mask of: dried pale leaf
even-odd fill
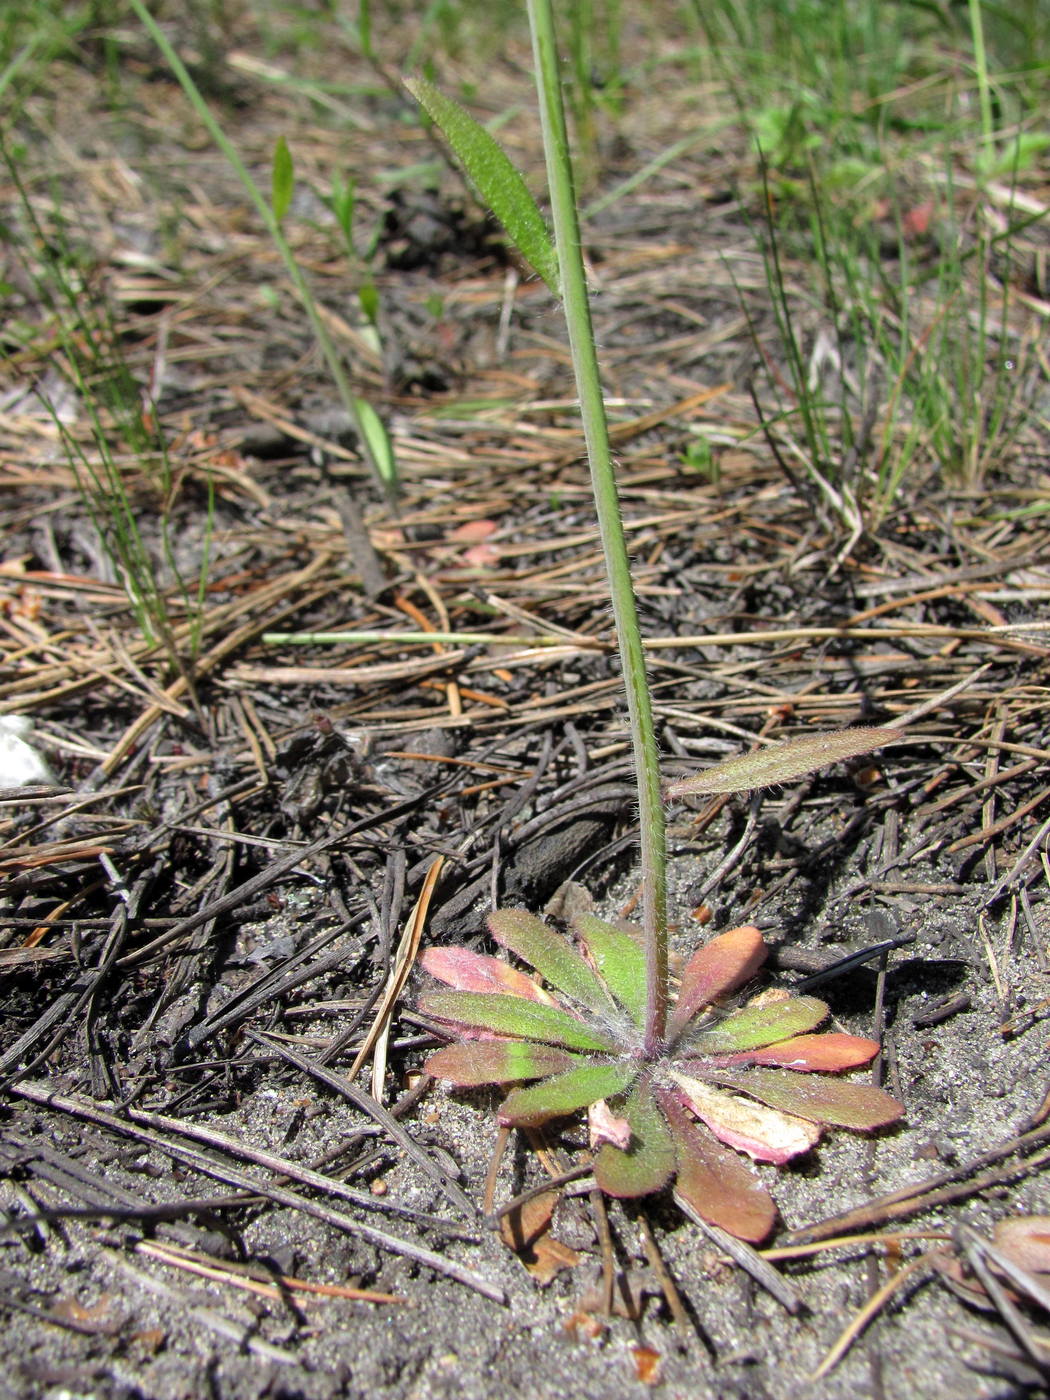
[[[610,1038],[562,1009],[525,1000],[509,995],[452,991],[426,993],[420,1000],[420,1006],[425,1012],[450,1023],[493,1031],[499,1034],[582,1050],[611,1050],[617,1048]]]
[[[821,1076],[799,1076],[789,1070],[757,1068],[743,1071],[718,1071],[714,1076],[719,1084],[746,1093],[772,1108],[815,1122],[860,1130],[870,1130],[897,1121],[903,1114],[904,1106],[883,1090],[872,1085],[831,1079]]]
[[[670,1125],[675,1144],[677,1165],[675,1194],[682,1197],[700,1217],[738,1238],[756,1244],[767,1238],[775,1223],[776,1211],[772,1198],[755,1173],[736,1152],[731,1151],[698,1126],[669,1091],[660,1096],[660,1102]]]
[[[539,1192],[499,1218],[499,1233],[505,1244],[517,1254],[531,1249],[539,1237],[549,1229],[560,1196],[556,1190]]]
[[[448,538],[453,541],[468,543],[478,543],[486,540],[499,529],[498,523],[490,519],[479,519],[466,522],[453,529]]]
[[[828,1014],[828,1006],[815,997],[789,997],[760,1005],[753,1004],[731,1013],[715,1026],[689,1041],[703,1054],[721,1055],[759,1048],[808,1032],[825,1020]]]
[[[879,1046],[877,1041],[836,1032],[799,1035],[763,1048],[717,1057],[719,1065],[752,1064],[778,1066],[798,1071],[836,1071],[856,1068],[870,1062],[878,1052]]]
[[[539,1238],[533,1248],[531,1259],[522,1261],[530,1275],[542,1286],[546,1286],[562,1271],[575,1267],[580,1261],[581,1257],[580,1253],[549,1232]]]
[[[603,1142],[609,1142],[623,1150],[628,1148],[630,1141],[630,1126],[627,1119],[614,1113],[602,1098],[588,1107],[588,1128],[589,1142],[592,1152],[597,1150]]]
[[[488,924],[494,939],[536,969],[548,984],[567,994],[582,1006],[599,1014],[608,1014],[613,1005],[609,992],[594,971],[564,937],[527,911],[520,909],[499,909],[489,915]]]
[[[559,1192],[549,1191],[533,1197],[500,1218],[499,1231],[504,1243],[517,1254],[524,1267],[543,1286],[548,1285],[562,1270],[575,1266],[580,1260],[579,1253],[554,1236],[550,1230],[552,1215],[559,1198]]]
[[[904,737],[904,730],[882,727],[858,727],[806,735],[719,763],[694,777],[669,783],[665,789],[669,798],[742,792],[789,782],[831,763],[859,756]]]
[[[594,961],[602,978],[614,996],[627,1010],[635,1024],[640,1028],[644,1026],[646,1006],[646,973],[644,949],[638,940],[620,928],[591,914],[584,914],[574,922],[574,926]]]
[[[1013,1262],[1031,1273],[1050,1273],[1050,1215],[1029,1215],[1009,1217],[998,1222],[994,1227],[993,1236],[998,1248]]]
[[[683,971],[677,1002],[670,1021],[669,1029],[672,1036],[678,1034],[701,1008],[739,988],[753,977],[764,962],[768,952],[760,931],[752,926],[743,926],[725,932],[712,939],[693,954]]]
[[[643,1081],[635,1087],[623,1110],[631,1129],[631,1143],[626,1151],[606,1142],[596,1155],[594,1167],[595,1178],[603,1191],[615,1197],[636,1197],[650,1194],[661,1189],[671,1177],[675,1164],[675,1150],[668,1123],[656,1102],[651,1087]]]
[[[487,1040],[462,1042],[444,1047],[430,1056],[425,1063],[426,1072],[461,1087],[472,1087],[488,1084],[500,1084],[540,1078],[563,1072],[572,1066],[575,1058],[567,1052],[551,1046],[513,1040]]]
[[[500,1122],[521,1126],[541,1124],[551,1118],[566,1115],[608,1096],[623,1092],[638,1073],[636,1065],[621,1063],[610,1064],[581,1063],[564,1072],[530,1087],[513,1091],[500,1108]]]
[[[431,976],[459,990],[477,992],[503,993],[552,1005],[554,1000],[523,972],[488,955],[479,954],[463,947],[429,947],[420,958],[420,964]]]
[[[675,1077],[693,1109],[720,1141],[759,1160],[780,1165],[810,1150],[820,1138],[820,1127],[806,1120],[719,1090],[702,1081],[676,1072]]]
[[[635,1368],[635,1378],[641,1384],[652,1387],[660,1385],[662,1377],[662,1355],[653,1348],[641,1344],[637,1344],[631,1347],[631,1353]]]

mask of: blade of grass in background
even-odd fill
[[[310,287],[281,228],[281,221],[271,204],[264,198],[233,144],[226,135],[185,66],[175,52],[163,31],[140,0],[127,0],[132,9],[157,45],[169,67],[215,143],[222,151],[263,222],[284,264],[287,274],[306,313],[341,402],[356,432],[360,452],[391,505],[397,500],[397,480],[394,452],[385,429],[386,450],[377,457],[373,446],[376,436],[375,422],[367,433],[361,421],[358,398],[354,394],[341,357],[328,331]]]
[[[90,279],[70,239],[55,195],[52,226],[44,230],[18,171],[17,149],[4,151],[4,161],[33,241],[35,258],[23,260],[40,302],[49,312],[47,331],[60,347],[55,369],[70,381],[91,431],[90,448],[68,426],[61,410],[44,386],[36,390],[65,449],[101,547],[127,597],[144,640],[163,651],[176,671],[184,677],[196,705],[191,666],[200,646],[204,601],[209,572],[214,500],[209,479],[202,552],[190,583],[177,557],[170,515],[176,486],[164,436],[158,428],[154,408],[126,362],[112,310]],[[188,628],[185,632],[175,623],[168,600],[169,590],[177,595]],[[143,525],[147,516],[156,522],[157,546],[147,540]]]

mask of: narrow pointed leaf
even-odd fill
[[[574,1064],[574,1057],[567,1052],[552,1046],[514,1040],[466,1041],[449,1045],[432,1054],[423,1066],[427,1073],[461,1087],[508,1083],[541,1078],[568,1070]]]
[[[283,221],[292,201],[294,186],[294,170],[292,157],[284,136],[280,135],[275,146],[272,168],[271,195],[271,204],[274,216],[279,224]]]
[[[631,1128],[631,1144],[625,1152],[608,1141],[603,1144],[596,1155],[594,1170],[598,1184],[607,1194],[618,1197],[635,1197],[649,1194],[661,1189],[671,1177],[675,1166],[675,1149],[669,1126],[655,1099],[652,1089],[646,1081],[639,1081],[622,1111]]]
[[[583,1064],[528,1088],[513,1091],[500,1108],[500,1122],[522,1126],[539,1124],[553,1117],[562,1116],[587,1106],[608,1095],[623,1092],[638,1073],[637,1065],[620,1062],[615,1064]]]
[[[807,1120],[714,1088],[710,1084],[677,1072],[675,1077],[694,1111],[711,1130],[720,1141],[759,1160],[782,1164],[807,1151],[820,1139],[820,1128]]]
[[[727,1066],[746,1064],[780,1066],[797,1071],[837,1071],[856,1068],[869,1063],[879,1050],[878,1041],[835,1032],[800,1035],[760,1049],[718,1057],[718,1063]]]
[[[493,1031],[499,1034],[582,1050],[611,1050],[617,1048],[610,1038],[561,1009],[505,995],[454,991],[444,992],[426,993],[420,1000],[420,1006],[426,1012],[451,1023]]]
[[[453,946],[427,948],[420,958],[421,966],[432,976],[460,991],[503,993],[550,1005],[554,1000],[523,972],[493,957],[476,953],[466,948]]]
[[[667,796],[673,799],[687,796],[742,792],[788,782],[834,762],[862,755],[905,736],[903,730],[883,727],[860,727],[806,735],[719,763],[693,777],[673,782],[666,786]]]
[[[488,924],[494,939],[536,969],[548,984],[567,994],[585,1008],[606,1016],[614,1007],[610,994],[597,975],[580,954],[566,939],[535,916],[522,909],[500,909],[489,915]]]
[[[405,79],[406,87],[442,133],[484,201],[492,211],[520,252],[556,295],[559,289],[559,274],[557,253],[548,227],[524,180],[494,138],[457,103],[443,94],[424,78]]]
[[[646,973],[644,949],[639,942],[628,933],[588,913],[575,921],[575,927],[594,961],[602,978],[614,996],[627,1010],[635,1024],[640,1028],[644,1027],[646,1004]]]
[[[712,1075],[718,1083],[740,1091],[775,1109],[815,1122],[863,1130],[870,1130],[897,1121],[904,1113],[903,1105],[886,1092],[872,1085],[819,1077],[799,1076],[789,1070],[756,1068],[742,1071],[719,1071]]]
[[[375,408],[366,400],[356,397],[355,404],[360,429],[366,440],[368,450],[384,487],[392,493],[396,493],[399,487],[399,473],[392,440],[386,427]]]
[[[763,1047],[809,1031],[826,1019],[829,1010],[824,1002],[812,997],[790,997],[783,1000],[742,1008],[731,1013],[715,1026],[688,1042],[703,1054],[726,1054]]]
[[[765,961],[768,951],[760,931],[752,926],[742,926],[718,935],[692,955],[683,973],[677,1001],[670,1022],[669,1031],[672,1036],[677,1034],[701,1008],[737,989],[752,978]]]
[[[677,1101],[673,1094],[665,1092],[659,1096],[659,1102],[669,1122],[676,1150],[675,1195],[684,1199],[701,1218],[748,1242],[759,1243],[768,1236],[775,1222],[776,1211],[772,1198],[755,1173],[736,1152],[731,1151],[698,1126]]]

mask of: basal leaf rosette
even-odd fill
[[[586,915],[575,923],[575,944],[525,910],[503,909],[488,918],[493,939],[541,976],[544,984],[500,959],[457,947],[428,949],[421,960],[426,972],[451,989],[424,993],[420,1006],[455,1038],[426,1061],[427,1072],[461,1087],[514,1084],[499,1112],[502,1123],[526,1127],[585,1108],[590,1109],[595,1179],[609,1195],[635,1198],[674,1184],[675,1194],[702,1218],[749,1242],[766,1238],[776,1220],[773,1200],[741,1153],[759,1162],[782,1164],[814,1147],[826,1125],[868,1131],[897,1121],[904,1108],[882,1089],[827,1076],[867,1064],[879,1049],[873,1040],[840,1033],[816,1033],[830,1013],[816,998],[769,992],[734,1010],[724,1003],[759,970],[768,953],[760,932],[749,925],[720,934],[696,952],[685,966],[663,1046],[652,1057],[644,1054],[645,960],[639,932]]]

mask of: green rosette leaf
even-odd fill
[[[501,1106],[500,1119],[503,1123],[524,1126],[539,1124],[551,1118],[566,1115],[606,1097],[626,1090],[638,1073],[637,1065],[622,1062],[615,1064],[583,1064],[528,1088],[513,1091]]]
[[[631,1143],[625,1151],[607,1142],[599,1150],[595,1159],[595,1177],[601,1189],[609,1195],[626,1198],[647,1195],[659,1190],[669,1181],[675,1169],[676,1155],[670,1128],[655,1099],[651,1085],[641,1079],[628,1099],[623,1114],[631,1128]]]
[[[614,996],[627,1010],[633,1022],[640,1029],[644,1027],[646,1004],[646,971],[644,950],[639,941],[620,928],[591,914],[585,914],[575,921],[574,925],[595,963],[602,978]]]
[[[739,1091],[773,1108],[813,1122],[861,1130],[870,1130],[897,1121],[904,1113],[903,1105],[883,1090],[872,1085],[831,1079],[822,1076],[800,1075],[789,1070],[757,1068],[743,1071],[718,1071],[709,1076],[719,1084]]]
[[[702,1054],[719,1055],[759,1048],[811,1031],[828,1017],[828,1006],[823,1002],[813,997],[791,997],[746,1007],[731,1013],[715,1026],[688,1041],[689,1049]]]
[[[553,1046],[513,1040],[490,1040],[486,1041],[464,1041],[446,1046],[431,1055],[423,1065],[427,1073],[461,1087],[473,1087],[489,1084],[502,1084],[541,1078],[562,1072],[572,1067],[575,1058],[566,1051]]]
[[[569,944],[565,938],[537,917],[522,909],[500,909],[489,915],[488,924],[494,939],[538,971],[546,983],[571,997],[582,1006],[600,1016],[606,1016],[615,1010],[615,1005],[607,988],[578,951]]]
[[[503,994],[453,991],[426,993],[419,1002],[424,1011],[445,1021],[509,1036],[582,1050],[615,1051],[617,1047],[613,1039],[561,1009]]]

